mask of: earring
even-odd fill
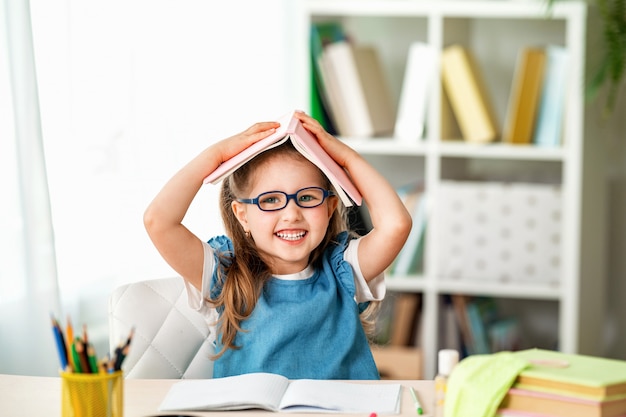
[[[249,230],[245,230],[244,233],[246,237],[246,238],[250,239],[251,237],[251,232]]]

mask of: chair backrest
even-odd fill
[[[185,378],[192,379],[212,378],[213,364],[210,358],[214,353],[215,328],[208,323],[212,318],[206,318],[188,306],[187,295],[182,277],[173,277],[136,282],[124,285],[115,289],[109,299],[109,339],[111,351],[127,338],[133,327],[134,334],[129,353],[124,362],[123,369],[126,378],[171,379]]]

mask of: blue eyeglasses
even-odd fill
[[[238,202],[257,205],[260,210],[265,211],[276,211],[281,210],[286,207],[292,198],[298,206],[302,208],[313,208],[319,206],[324,202],[326,198],[335,195],[333,191],[324,189],[319,187],[308,187],[299,190],[292,194],[288,194],[281,191],[273,191],[261,193],[258,197],[251,199],[237,199]]]

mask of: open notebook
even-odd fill
[[[277,146],[288,140],[292,142],[296,149],[323,172],[331,182],[336,192],[346,207],[350,207],[354,204],[361,205],[362,201],[362,196],[352,182],[344,169],[340,166],[328,155],[315,138],[304,128],[299,120],[294,115],[294,111],[277,120],[281,124],[275,133],[257,142],[223,163],[214,171],[204,179],[204,183],[217,183],[247,162],[262,152]]]
[[[396,383],[362,383],[327,380],[300,379],[290,380],[280,375],[268,373],[250,373],[236,376],[213,379],[195,380],[184,380],[173,384],[160,406],[160,411],[198,411],[258,409],[281,412],[337,413],[357,413],[398,414],[400,410],[401,385]]]

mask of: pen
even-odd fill
[[[423,414],[423,410],[416,393],[413,387],[409,387],[411,394],[413,398],[417,414],[421,415]]]

